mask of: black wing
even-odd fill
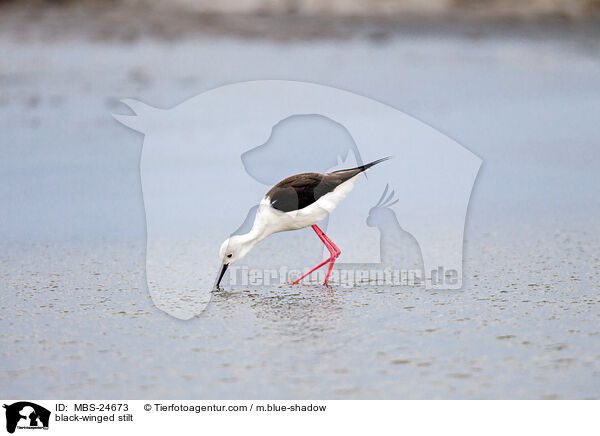
[[[326,194],[333,191],[336,187],[353,177],[378,163],[388,159],[388,157],[355,168],[342,170],[326,174],[316,173],[304,173],[291,176],[283,180],[273,187],[266,195],[270,200],[272,207],[283,212],[288,212],[301,209],[310,205]]]

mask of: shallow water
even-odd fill
[[[600,332],[598,325],[600,301],[593,279],[598,273],[597,236],[557,230],[549,233],[527,229],[528,241],[521,239],[522,233],[480,236],[478,243],[467,242],[466,281],[463,291],[426,291],[419,287],[365,286],[329,289],[312,285],[289,286],[235,287],[214,293],[206,312],[190,321],[179,321],[154,308],[145,289],[143,245],[116,243],[87,246],[46,246],[11,247],[9,256],[3,255],[1,271],[5,290],[2,296],[2,359],[5,364],[1,382],[5,395],[84,397],[287,398],[597,398],[599,386]]]
[[[583,47],[575,40],[518,40],[506,35],[477,41],[437,37],[395,38],[381,45],[362,41],[277,43],[203,39],[166,43],[146,39],[133,45],[111,45],[86,42],[23,43],[2,39],[0,46],[11,61],[1,66],[0,138],[0,200],[4,206],[0,231],[0,338],[1,350],[0,397],[48,398],[597,398],[600,386],[599,269],[598,185],[600,89],[600,63],[596,47]],[[235,81],[271,77],[316,81],[359,92],[400,108],[444,131],[485,160],[473,192],[465,234],[464,285],[462,291],[427,291],[420,287],[365,286],[328,289],[316,285],[245,287],[240,285],[214,294],[205,312],[188,322],[172,318],[152,306],[145,279],[145,223],[138,168],[142,137],[114,122],[109,113],[123,111],[116,99],[133,96],[158,106],[170,106],[213,86]],[[313,260],[300,252],[287,262],[307,267]],[[269,257],[269,250],[257,250],[256,256]],[[217,259],[200,259],[211,267]]]

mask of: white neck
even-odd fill
[[[265,217],[260,210],[261,205],[257,211],[255,219],[252,228],[249,232],[245,234],[239,235],[243,244],[248,247],[248,251],[253,248],[256,244],[277,231],[274,226],[271,226],[266,222]]]

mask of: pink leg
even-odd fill
[[[334,250],[336,254],[336,259],[341,253],[341,251],[331,239],[323,233],[323,236],[329,243]]]
[[[336,257],[341,253],[341,249],[340,251],[335,245],[318,226],[314,225],[311,226],[317,235],[321,240],[327,248],[329,251],[331,256]]]
[[[330,259],[327,259],[322,262],[313,268],[309,271],[298,278],[292,281],[287,282],[287,284],[296,284],[304,278],[309,275],[316,270],[320,268],[330,261]]]
[[[322,262],[306,273],[297,279],[293,281],[288,282],[288,284],[295,284],[310,274],[324,265],[329,262],[330,264],[324,283],[326,286],[328,280],[335,261],[341,252],[341,251],[325,234],[318,226],[312,224],[312,228],[327,248],[330,253],[330,257]]]
[[[329,260],[330,264],[323,284],[327,285],[329,277],[336,259],[341,253],[341,251],[329,237],[327,237],[325,233],[317,226],[313,225],[313,229],[321,239],[327,247],[330,252],[330,256]]]

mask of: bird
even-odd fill
[[[274,233],[301,229],[311,226],[330,253],[330,257],[288,284],[296,284],[316,270],[329,263],[329,267],[323,284],[327,286],[333,266],[341,251],[337,246],[316,224],[328,216],[353,188],[360,175],[368,169],[392,157],[388,156],[357,167],[325,173],[310,172],[293,175],[282,180],[270,189],[259,203],[252,228],[248,233],[229,237],[220,245],[219,256],[222,263],[213,289],[218,289],[222,279],[229,266],[245,257],[257,243]]]

